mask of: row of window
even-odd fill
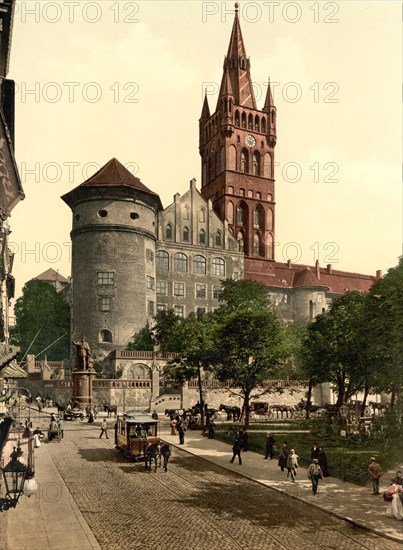
[[[157,282],[156,290],[157,296],[169,296],[169,289],[171,285],[171,282],[162,280]],[[172,285],[172,295],[178,297],[185,297],[186,287],[185,282],[173,282]],[[200,284],[196,283],[194,287],[194,294],[196,298],[202,299],[206,299],[208,294],[208,285],[204,284]],[[217,286],[213,286],[211,290],[213,299],[220,299],[222,291],[221,287]]]
[[[191,219],[190,218],[190,207],[187,205],[183,205],[182,208],[182,219],[187,220]],[[206,222],[206,209],[204,208],[200,208],[198,212],[198,220],[201,224]]]
[[[189,269],[188,265],[189,263],[189,258],[183,253],[175,253],[173,256],[173,272],[182,272],[187,273]],[[168,272],[170,269],[170,258],[169,253],[163,250],[156,251],[156,270],[162,272]],[[219,277],[225,277],[225,261],[221,258],[212,258],[211,265],[211,275]],[[193,258],[193,273],[200,274],[206,274],[207,261],[205,257],[200,255],[195,255]]]
[[[212,153],[204,158],[202,169],[202,181],[203,185],[207,183],[207,175],[209,181],[226,169],[236,171],[243,173],[248,173],[259,176],[264,176],[268,178],[274,178],[273,163],[273,156],[267,151],[263,156],[257,151],[251,153],[244,147],[238,156],[236,145],[230,145],[228,149],[228,158],[226,164],[225,157],[225,148],[222,146],[219,153]]]
[[[270,208],[267,209],[266,214],[264,209],[260,204],[253,210],[252,215],[253,227],[263,230],[273,230],[273,210]],[[248,219],[249,211],[248,206],[245,202],[241,202],[236,208],[236,225],[241,226],[248,226]],[[233,202],[229,201],[227,204],[227,220],[230,225],[234,225],[234,221],[235,207]]]
[[[173,240],[173,224],[169,223],[165,227],[165,240]],[[215,247],[222,247],[223,240],[222,233],[219,229],[214,236],[214,243]],[[205,229],[200,229],[198,236],[198,243],[201,245],[205,245],[207,242],[207,237]],[[190,230],[188,226],[184,226],[182,230],[182,241],[189,243],[190,241]]]
[[[177,317],[184,318],[185,316],[185,306],[183,305],[174,305],[173,308],[174,312]],[[195,309],[195,313],[198,315],[206,314],[207,312],[207,308],[205,307],[200,306],[196,308]],[[163,311],[167,311],[169,309],[167,304],[165,304],[157,303],[157,312]],[[218,308],[215,308],[211,311],[213,311]]]
[[[248,115],[242,111],[236,110],[234,120],[235,127],[254,131],[265,134],[268,129],[268,124],[265,116],[260,117],[257,113],[254,117],[252,113]],[[213,117],[207,124],[205,130],[205,138],[208,140],[217,133],[219,121],[217,117]],[[223,107],[225,111],[231,112],[232,108],[231,98],[226,105],[226,99],[224,99]],[[274,124],[276,114],[274,108],[271,112],[272,123]]]
[[[107,217],[109,213],[108,211],[104,209],[100,209],[97,213],[97,217],[100,218],[105,218]],[[132,220],[136,220],[139,219],[139,214],[138,214],[135,212],[130,212],[130,214],[129,215]],[[80,215],[76,213],[75,218],[78,221],[80,219]]]

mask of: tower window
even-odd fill
[[[187,272],[187,257],[185,254],[181,253],[176,253],[174,256],[174,271],[179,272]]]
[[[100,336],[101,342],[105,342],[110,343],[112,342],[112,334],[110,330],[104,329],[100,331]]]
[[[115,281],[114,280],[114,276],[115,276],[114,272],[97,272],[97,284],[102,285],[113,285]]]
[[[199,244],[205,244],[206,242],[206,234],[204,230],[202,228],[199,233]]]
[[[157,271],[169,271],[169,255],[166,251],[160,250],[156,252],[156,267]]]
[[[241,173],[247,173],[248,171],[248,153],[244,148],[241,153]]]
[[[240,252],[244,252],[244,237],[242,232],[240,231],[237,236],[237,240]]]
[[[242,115],[241,119],[242,121],[242,128],[246,128],[246,113],[243,112]]]
[[[135,212],[131,212],[130,214],[130,218],[134,220],[135,220],[139,218],[139,214],[138,214]]]
[[[233,224],[234,222],[234,204],[230,201],[229,203],[228,201],[227,212],[228,222],[229,224]]]
[[[253,115],[251,114],[249,114],[248,119],[248,128],[249,130],[253,130]]]
[[[111,298],[109,297],[102,297],[100,300],[100,307],[101,311],[106,312],[110,311],[111,309]]]
[[[183,241],[185,242],[189,242],[189,229],[186,225],[183,229]]]
[[[154,301],[149,300],[147,303],[147,311],[148,315],[149,315],[153,316],[155,313],[155,306]]]
[[[213,258],[212,263],[212,274],[213,276],[224,277],[225,275],[225,263],[223,259],[221,258]]]
[[[258,116],[256,114],[255,119],[255,131],[260,132],[260,120]]]
[[[155,288],[155,281],[154,277],[148,276],[147,277],[147,289],[150,290],[154,290]]]
[[[253,255],[255,256],[259,256],[260,254],[260,240],[258,235],[256,233],[253,238]]]
[[[240,126],[240,115],[238,110],[236,110],[235,115],[235,126],[238,127]]]
[[[263,116],[261,120],[261,131],[262,133],[266,133],[266,120]]]
[[[253,155],[253,174],[256,175],[260,175],[260,155],[256,150]]]
[[[98,214],[97,212],[98,217],[103,218],[107,216],[108,215],[108,211],[106,210],[102,209],[98,211]]]
[[[150,249],[147,248],[146,251],[146,261],[151,262],[155,261],[154,260],[154,252]]]
[[[243,225],[244,221],[243,216],[243,210],[241,206],[237,206],[237,225]]]

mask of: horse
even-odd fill
[[[241,415],[241,411],[240,407],[236,406],[229,406],[222,404],[220,404],[219,409],[220,411],[223,410],[226,412],[227,416],[227,420],[229,421],[233,420],[234,422],[238,421]]]
[[[167,467],[169,459],[171,455],[171,449],[169,444],[168,443],[164,443],[160,446],[159,465],[161,468],[161,459],[163,459],[163,463],[165,472],[167,472]]]
[[[104,403],[104,412],[107,412],[108,414],[108,419],[112,414],[113,413],[116,418],[117,414],[117,405],[111,405],[107,403]]]
[[[158,443],[151,443],[146,447],[145,452],[145,470],[149,469],[151,472],[151,467],[153,459],[154,461],[155,466],[154,470],[156,473],[158,464],[158,459],[160,459],[160,448]]]

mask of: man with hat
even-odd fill
[[[308,477],[311,481],[312,485],[312,491],[314,495],[317,495],[318,489],[318,485],[319,479],[323,479],[323,474],[321,469],[319,465],[319,460],[316,458],[314,458],[308,469]]]
[[[371,479],[372,485],[372,494],[375,495],[379,495],[379,482],[381,475],[381,468],[380,464],[376,462],[376,458],[375,457],[371,457],[371,462],[368,467],[368,471]]]

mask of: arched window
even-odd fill
[[[273,228],[273,212],[271,208],[270,207],[267,211],[267,228],[268,230],[272,230]]]
[[[241,153],[241,173],[248,173],[248,153],[244,148]]]
[[[199,233],[199,244],[206,244],[206,231],[205,233],[204,229],[201,229]]]
[[[228,186],[227,193],[227,194],[232,195],[234,194],[234,190],[233,186]]]
[[[246,128],[246,119],[247,119],[245,111],[244,113],[243,111],[241,119],[242,121],[242,128]]]
[[[228,169],[231,170],[235,170],[237,169],[236,156],[236,148],[234,145],[230,145],[228,151]]]
[[[272,202],[273,199],[272,194],[268,193],[270,194],[267,194],[267,201]]]
[[[240,115],[238,110],[236,110],[235,115],[235,126],[238,127],[240,126]]]
[[[258,115],[256,115],[255,118],[255,131],[260,132],[260,120]]]
[[[255,151],[253,154],[253,174],[256,175],[260,175],[260,156],[259,152]]]
[[[234,204],[230,201],[229,203],[228,201],[227,212],[227,217],[229,225],[234,223]]]
[[[242,207],[242,205],[238,205],[237,208],[237,225],[244,225],[244,211]]]
[[[201,274],[206,274],[206,260],[203,256],[199,255],[195,255],[193,263],[193,267],[194,273]]]
[[[182,216],[184,220],[189,220],[189,214],[190,210],[188,205],[183,205]]]
[[[102,342],[111,343],[112,341],[112,333],[111,331],[107,329],[104,329],[100,331],[100,341]]]
[[[174,271],[177,272],[187,272],[187,257],[185,254],[181,253],[176,253],[174,256]]]
[[[165,234],[165,238],[169,240],[172,240],[173,234],[173,228],[171,223],[168,223],[166,227]]]
[[[217,247],[221,247],[222,245],[222,235],[221,231],[218,230],[215,235],[215,246]]]
[[[264,175],[267,177],[271,178],[272,176],[272,158],[271,154],[267,152],[264,157]]]
[[[253,255],[255,256],[259,256],[260,254],[260,240],[259,235],[255,234],[253,237]]]
[[[225,275],[225,263],[223,259],[221,258],[213,258],[212,263],[212,274],[213,276],[224,277]]]
[[[244,236],[242,232],[240,230],[237,235],[237,241],[239,246],[239,250],[240,252],[244,252]]]
[[[259,214],[257,209],[256,208],[253,212],[253,225],[255,228],[259,227]]]
[[[169,271],[169,253],[163,250],[158,250],[155,255],[156,259],[156,267],[157,271]]]
[[[263,116],[261,120],[261,131],[262,133],[266,133],[266,120]]]
[[[269,232],[266,237],[266,257],[270,259],[273,259],[273,238],[271,234]]]
[[[253,130],[253,115],[251,114],[249,114],[248,119],[248,128],[249,130]]]
[[[220,172],[224,171],[225,169],[225,151],[224,147],[221,147],[220,154]]]
[[[199,222],[200,222],[204,223],[206,218],[206,212],[204,208],[201,208],[199,211]]]
[[[186,225],[183,229],[183,241],[185,242],[189,242],[189,229]]]

